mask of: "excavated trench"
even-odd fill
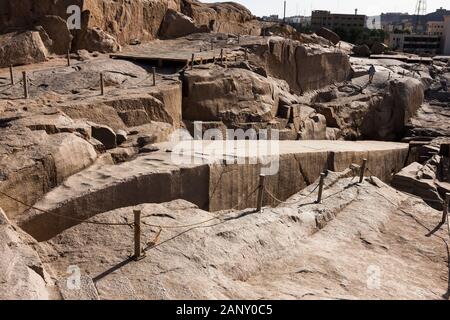
[[[212,212],[231,209],[256,208],[257,195],[255,191],[258,186],[261,169],[264,165],[247,156],[245,160],[231,163],[230,159],[236,159],[237,150],[212,159],[215,154],[211,148],[200,155],[194,150],[184,150],[181,156],[185,161],[180,164],[173,163],[173,152],[160,151],[119,165],[93,166],[67,179],[64,184],[47,193],[35,206],[45,211],[31,209],[18,217],[17,222],[24,230],[39,241],[46,241],[86,219],[111,210],[147,203],[161,203],[179,199],[183,199],[196,204],[199,208]],[[361,164],[363,157],[368,159],[368,175],[372,174],[387,182],[392,179],[392,174],[402,169],[408,156],[408,144],[367,141],[352,142],[344,141],[279,141],[278,172],[266,177],[266,187],[276,198],[283,201],[315,181],[324,170],[342,171],[354,163]],[[277,205],[278,201],[265,196],[264,205]],[[132,212],[127,223],[132,223]],[[167,150],[166,145],[160,150]]]

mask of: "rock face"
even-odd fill
[[[191,17],[200,25],[206,25],[212,32],[257,35],[261,35],[261,27],[249,10],[243,6],[239,4],[231,2],[215,3],[203,3],[193,0],[183,0],[181,3],[182,12]]]
[[[268,44],[257,46],[255,53],[260,59],[270,75],[285,80],[294,92],[300,93],[321,88],[329,85],[334,82],[340,82],[349,79],[351,72],[351,68],[348,56],[340,51],[336,51],[333,45],[329,47],[312,43],[308,44],[303,44],[298,41],[294,41],[281,38],[271,38]]]
[[[47,60],[48,51],[43,42],[38,31],[27,31],[25,32],[17,32],[0,35],[0,67],[6,67],[12,65],[21,65],[42,62]]]
[[[226,69],[219,67],[215,67],[211,69],[200,69],[186,72],[183,80],[183,119],[189,120],[210,121],[222,121],[229,126],[235,126],[240,123],[257,122],[269,122],[275,115],[278,108],[278,93],[276,83],[270,80],[252,72],[244,69]]]
[[[36,250],[37,242],[31,237],[9,222],[1,208],[0,209],[0,272],[2,276],[0,283],[0,300],[45,300],[53,298],[48,287],[51,283],[50,278],[46,272],[43,264]]]
[[[443,227],[431,236],[426,236],[427,230],[422,227],[433,228],[442,214],[430,208],[418,200],[399,194],[375,178],[373,185],[368,178],[360,187],[344,175],[330,172],[327,177],[323,204],[315,204],[316,194],[309,195],[314,185],[275,208],[265,208],[261,214],[252,214],[247,211],[223,212],[220,219],[213,221],[209,227],[186,230],[165,229],[161,232],[147,224],[162,225],[181,225],[204,221],[212,218],[210,214],[187,202],[179,200],[160,204],[143,204],[137,207],[127,207],[100,214],[91,221],[124,223],[132,221],[132,209],[140,209],[147,218],[142,226],[142,233],[149,243],[146,247],[147,257],[137,263],[129,263],[128,257],[133,251],[132,229],[126,227],[81,224],[67,230],[43,244],[49,249],[42,257],[62,280],[69,266],[76,260],[82,276],[94,282],[100,299],[310,299],[441,299],[447,290],[447,249],[441,238],[447,237]],[[368,274],[381,272],[381,287],[376,277],[373,283],[367,280]],[[83,287],[75,293],[82,297],[89,297],[89,286]],[[107,275],[93,278],[118,265],[122,266]]]
[[[334,32],[326,28],[321,27],[316,33],[318,35],[328,40],[334,44],[336,45],[341,40],[339,36]]]
[[[42,26],[52,42],[48,50],[53,53],[62,55],[67,53],[71,48],[72,41],[73,37],[70,32],[67,26],[67,22],[60,17],[48,15],[40,18],[36,23],[37,25]]]
[[[1,171],[2,181],[0,185],[1,190],[28,204],[33,204],[46,192],[59,184],[66,178],[92,164],[97,157],[96,153],[93,147],[83,139],[73,134],[65,133],[48,134],[44,131],[33,131],[22,127],[18,129],[3,130],[0,138],[1,164]],[[0,200],[3,209],[11,219],[27,208],[20,204],[0,194]]]
[[[133,1],[123,0],[110,1],[106,0],[41,0],[38,7],[33,0],[21,0],[20,6],[8,0],[0,0],[0,30],[8,30],[8,28],[30,28],[36,25],[43,17],[51,15],[60,17],[64,20],[68,19],[67,9],[69,5],[77,5],[82,10],[81,25],[81,30],[75,32],[76,49],[85,49],[94,48],[99,39],[106,39],[108,44],[103,44],[100,51],[117,46],[111,46],[111,40],[106,34],[115,38],[121,46],[137,39],[142,41],[155,39],[160,31],[160,27],[168,10],[175,10],[194,19],[198,26],[203,26],[201,30],[209,30],[214,32],[237,33],[259,35],[261,31],[260,25],[245,7],[231,2],[206,4],[189,0],[137,0]],[[98,33],[99,28],[103,33]]]
[[[75,225],[73,221],[62,218],[61,215],[84,219],[91,217],[101,212],[143,203],[157,203],[179,199],[184,199],[211,211],[218,211],[232,208],[239,204],[240,208],[256,207],[257,195],[251,192],[257,187],[263,160],[256,161],[252,155],[256,148],[246,147],[245,141],[228,141],[226,145],[221,141],[206,141],[198,143],[187,141],[183,143],[164,143],[157,145],[161,150],[118,165],[95,165],[67,179],[63,185],[51,190],[35,206],[48,212],[44,213],[31,209],[17,218],[18,224],[39,241],[48,239],[65,229]],[[278,161],[273,165],[279,168],[276,174],[267,178],[267,186],[277,198],[283,200],[312,183],[326,169],[337,171],[345,170],[353,163],[360,163],[363,158],[368,158],[368,167],[376,176],[390,182],[392,173],[400,171],[406,160],[408,152],[408,144],[387,143],[371,141],[367,142],[327,141],[278,141],[274,143],[279,147],[280,155]],[[266,197],[264,201],[268,204],[277,204],[272,198]],[[143,136],[141,145],[154,141]],[[267,148],[266,142],[258,143],[257,149]],[[86,180],[90,192],[86,192]],[[222,159],[226,159],[227,164],[222,164]]]
[[[74,46],[74,50],[85,49],[89,51],[96,51],[106,53],[120,51],[121,47],[115,38],[101,29],[99,28],[90,28],[81,32],[76,36]]]
[[[201,32],[205,32],[209,30],[205,25],[203,28],[196,26],[195,21],[191,18],[173,9],[169,9],[166,13],[159,32],[160,37],[168,39],[182,37],[194,33]]]
[[[408,121],[412,118],[423,102],[424,97],[422,84],[419,80],[392,75],[388,81],[389,74],[378,72],[373,83],[369,85],[367,75],[352,80],[352,82],[328,89],[317,96],[312,106],[320,113],[326,117],[328,127],[340,129],[343,137],[347,139],[357,139],[361,138],[393,141],[401,139],[407,131]]]
[[[432,207],[438,210],[442,210],[446,193],[450,193],[450,145],[449,141],[447,141],[441,145],[439,154],[433,156],[423,164],[415,162],[402,170],[394,176],[393,185],[396,189],[415,195],[423,199]]]

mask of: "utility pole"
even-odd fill
[[[286,1],[284,1],[284,12],[283,23],[286,23]]]
[[[427,7],[427,1],[425,0],[417,0],[415,14],[414,33],[418,33],[419,25],[421,24],[422,18],[426,13]]]

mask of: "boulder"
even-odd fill
[[[220,33],[248,34],[257,36],[261,35],[261,25],[247,8],[240,4],[231,2],[203,3],[193,0],[183,0],[181,4],[181,9],[184,14],[194,19],[198,25],[203,25],[208,27],[210,31]]]
[[[394,141],[402,138],[405,132],[407,123],[415,114],[423,102],[424,97],[423,86],[419,80],[411,78],[403,78],[397,77],[388,82],[383,78],[372,84],[368,91],[362,92],[361,85],[367,84],[367,74],[365,77],[355,78],[352,82],[338,87],[337,97],[330,100],[314,102],[313,107],[326,117],[328,127],[340,128],[343,138],[350,140],[359,139],[366,139]]]
[[[385,44],[380,42],[376,42],[372,45],[371,49],[371,53],[374,54],[382,54],[386,52],[390,48]]]
[[[22,231],[14,225],[10,224],[1,208],[0,209],[0,273],[2,276],[0,283],[0,300],[47,300],[51,297],[49,288],[51,284],[50,276],[48,275],[38,254],[34,247],[39,247],[39,245],[33,238]]]
[[[38,19],[35,24],[43,27],[43,28],[48,35],[52,42],[51,46],[47,48],[53,53],[62,55],[67,53],[71,48],[71,43],[73,38],[67,26],[67,22],[58,16],[51,15],[47,15]]]
[[[272,76],[286,81],[294,93],[300,94],[311,90],[315,90],[329,85],[335,82],[341,82],[349,79],[351,75],[351,67],[348,55],[338,50],[326,40],[320,37],[316,37],[329,44],[306,44],[302,42],[277,37],[270,39],[268,44],[254,45],[252,48],[254,54],[259,58],[259,62],[267,71]]]
[[[244,69],[226,69],[219,67],[214,67],[210,69],[199,69],[187,72],[182,80],[184,84],[183,113],[183,118],[187,120],[210,121],[222,121],[228,126],[236,125],[240,123],[257,122],[267,122],[273,119],[276,114],[279,102],[278,99],[278,89],[276,82]]]
[[[336,44],[340,42],[341,39],[340,38],[336,33],[329,29],[322,27],[316,33],[317,35],[322,37],[328,40],[334,44],[336,45]]]
[[[42,40],[40,33],[37,31],[26,31],[24,32],[17,32],[0,35],[0,67],[7,67],[11,65],[22,65],[42,62],[47,60],[48,51]]]
[[[194,33],[203,32],[207,32],[208,28],[205,26],[201,27],[197,27],[193,19],[173,9],[169,9],[166,13],[159,32],[159,37],[169,39],[181,37]]]
[[[371,55],[371,51],[369,47],[365,44],[364,45],[354,46],[353,49],[353,53],[357,56],[364,57],[368,57]]]
[[[91,165],[97,158],[97,154],[91,144],[77,134],[69,133],[62,133],[48,134],[43,130],[32,130],[26,127],[11,126],[7,128],[0,128],[0,175],[1,179],[0,190],[28,204],[33,204],[44,194],[61,183],[68,177]],[[27,207],[4,196],[0,195],[0,204],[11,219],[24,212]]]
[[[111,35],[99,28],[90,28],[80,32],[76,37],[74,50],[78,50],[85,49],[92,52],[96,51],[103,53],[109,53],[119,51],[121,50],[121,47],[114,36]]]
[[[123,130],[118,130],[116,133],[116,137],[117,145],[120,145],[126,141],[127,141],[127,133]]]
[[[88,123],[91,125],[92,129],[92,136],[93,138],[98,140],[99,141],[104,145],[106,149],[112,149],[117,147],[117,139],[114,130],[109,127],[105,125],[101,125],[93,123]]]

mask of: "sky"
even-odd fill
[[[416,8],[417,0],[287,0],[287,16],[302,15],[311,16],[311,10],[326,10],[337,13],[354,13],[355,8],[358,8],[358,13],[370,16],[374,16],[379,15],[383,12],[403,12],[414,13]],[[244,5],[251,10],[254,15],[261,16],[277,14],[281,17],[283,16],[283,4],[284,0],[227,0],[237,2]],[[427,13],[432,12],[441,7],[450,9],[450,0],[427,0]],[[224,0],[201,0],[201,2],[219,2]]]

